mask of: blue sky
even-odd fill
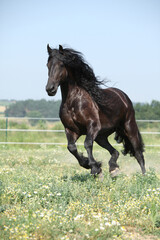
[[[60,90],[55,97],[49,98],[45,90],[45,86],[47,82],[47,70],[46,66],[47,58],[47,53],[46,46],[48,42],[52,47],[56,47],[60,44],[71,47],[83,53],[87,61],[92,67],[96,75],[109,80],[108,87],[113,86],[119,88],[128,94],[132,101],[137,102],[150,102],[154,99],[160,101],[160,0],[83,0],[79,1],[71,0],[63,0],[59,1],[51,0],[0,0],[0,90],[0,99],[15,99],[19,100],[30,99],[61,99]]]

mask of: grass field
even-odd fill
[[[160,239],[160,150],[155,150],[150,148],[146,149],[145,157],[146,161],[147,174],[143,177],[140,172],[140,168],[136,160],[128,156],[124,157],[121,154],[118,162],[121,170],[118,178],[112,179],[108,173],[108,164],[109,154],[104,150],[95,145],[94,152],[95,158],[102,161],[104,177],[103,181],[90,175],[89,171],[81,168],[77,162],[67,150],[66,147],[60,146],[50,148],[42,146],[38,149],[34,148],[30,149],[21,149],[13,146],[11,147],[1,147],[0,154],[0,239],[57,239],[69,239],[74,240],[87,239],[104,240],[108,239],[141,240],[155,240]],[[83,152],[83,147],[79,147]]]
[[[86,239],[104,240],[108,239],[141,240],[155,240],[160,239],[160,147],[146,147],[145,155],[147,172],[146,176],[141,175],[140,168],[136,160],[128,156],[120,155],[118,163],[120,166],[120,175],[116,178],[112,179],[108,172],[108,161],[110,156],[106,151],[94,144],[94,155],[97,160],[102,161],[104,177],[103,181],[90,175],[90,171],[84,169],[79,166],[76,159],[67,151],[66,146],[24,145],[0,145],[0,239],[57,239],[69,239],[73,240]],[[67,142],[64,133],[8,132],[1,132],[1,141],[34,142]],[[28,122],[22,120],[16,121],[8,121],[8,128],[33,129],[64,129],[61,123],[50,123],[42,121]],[[159,135],[142,135],[146,145],[160,145],[160,140]],[[159,123],[154,125],[147,123],[145,126],[140,123],[140,131],[160,131]],[[0,128],[6,128],[6,121],[0,120]],[[81,152],[84,152],[84,147],[80,145],[78,147]],[[115,143],[112,135],[110,139],[112,144]],[[122,146],[115,146],[120,151]],[[85,138],[81,138],[79,143],[83,142]]]
[[[32,142],[53,143],[67,143],[65,134],[64,133],[42,132],[10,132],[2,131],[4,132],[0,132],[0,142],[7,142],[5,141],[12,142]],[[8,119],[8,122],[6,123],[6,119],[0,119],[0,129],[6,129],[6,125],[8,129],[33,130],[39,129],[42,130],[64,130],[62,123],[58,122],[49,122],[41,120],[39,121],[35,120],[15,119],[17,120],[12,119]],[[143,123],[139,122],[138,124],[141,132],[160,132],[160,123]],[[158,134],[144,134],[143,137],[145,145],[160,145],[160,135]],[[112,144],[113,144],[117,143],[113,140],[114,136],[113,134],[110,138]],[[79,143],[83,143],[84,142],[84,138],[82,137],[79,141]],[[24,145],[23,148],[28,149],[28,145]],[[157,150],[155,151],[159,150],[159,147],[153,149]],[[29,146],[30,149],[32,147],[35,148],[35,146]],[[37,146],[38,149],[42,146]],[[1,144],[0,146],[0,150],[2,148]],[[15,145],[14,148],[16,147]]]

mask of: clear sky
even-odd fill
[[[61,99],[60,90],[55,97],[49,98],[45,90],[45,86],[47,82],[48,74],[46,66],[47,56],[46,46],[48,42],[52,47],[56,47],[60,44],[71,47],[83,53],[87,61],[93,68],[96,76],[110,80],[108,86],[113,86],[125,91],[134,102],[150,102],[154,99],[160,101],[160,0],[65,0],[0,0],[0,99],[14,99],[18,100],[33,99]]]

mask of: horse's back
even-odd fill
[[[125,93],[121,90],[120,89],[111,87],[111,88],[104,89],[105,94],[106,92],[107,99],[111,97],[111,100],[118,102],[117,101],[120,103],[121,102],[124,106],[128,107],[130,104],[132,107],[132,103],[130,99],[126,93]]]

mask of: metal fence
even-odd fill
[[[9,125],[9,120],[19,120],[17,119],[29,121],[30,120],[41,120],[55,122],[60,121],[60,119],[58,118],[47,118],[21,117],[0,117],[0,120],[4,120],[5,122],[5,128],[1,128],[1,125],[0,128],[0,132],[5,132],[6,137],[6,141],[0,142],[0,144],[6,144],[31,145],[29,144],[36,145],[66,145],[66,143],[61,143],[51,142],[53,143],[45,142],[9,142],[7,139],[8,133],[11,132],[44,132],[59,133],[63,133],[66,131],[62,130],[57,130],[39,129],[13,129],[8,127]],[[152,131],[145,132],[141,131],[141,134],[144,135],[160,135],[160,132],[158,131],[150,132]],[[146,123],[160,123],[160,120],[137,120],[137,122]],[[155,144],[153,145],[147,145],[145,146],[152,147],[160,147],[160,145],[159,144]],[[115,144],[113,145],[117,145],[119,144]]]

